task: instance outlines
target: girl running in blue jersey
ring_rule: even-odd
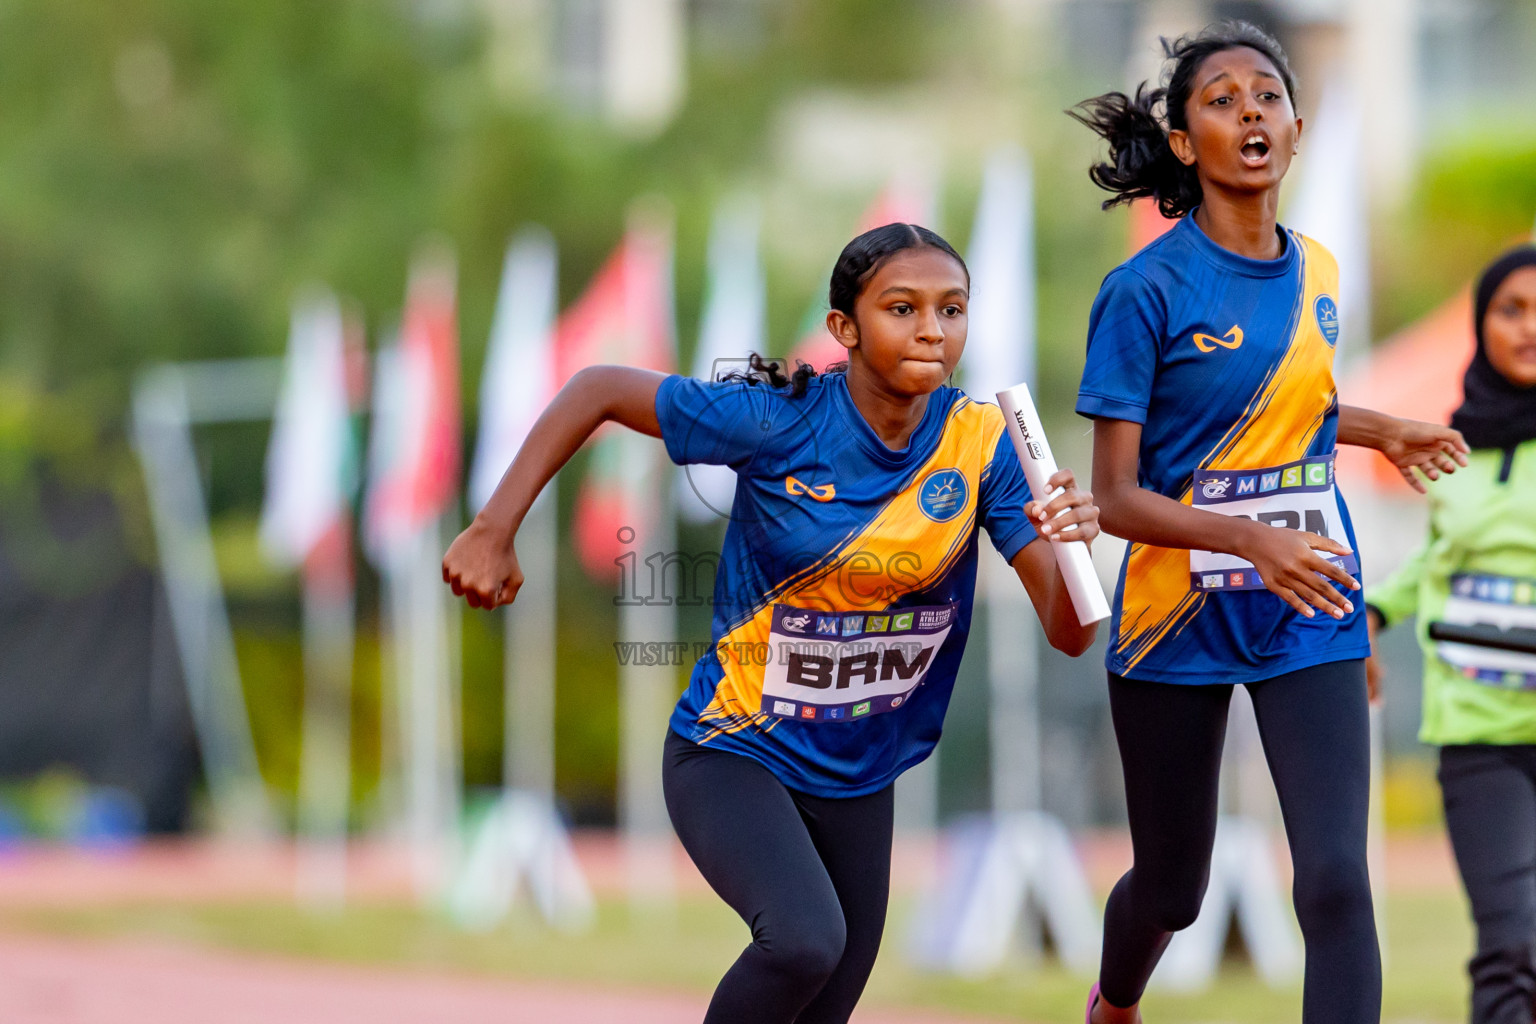
[[[1103,205],[1152,198],[1177,225],[1107,276],[1091,311],[1087,359],[1076,409],[1095,420],[1094,478],[1105,528],[1131,542],[1118,586],[1107,662],[1112,716],[1123,764],[1134,862],[1107,900],[1100,979],[1088,997],[1089,1024],[1134,1023],[1148,978],[1173,933],[1196,920],[1206,886],[1216,825],[1219,766],[1232,687],[1247,686],[1278,795],[1294,865],[1293,900],[1306,945],[1304,1024],[1374,1024],[1380,1019],[1380,966],[1367,873],[1368,723],[1363,659],[1369,652],[1363,611],[1345,595],[1360,588],[1349,514],[1334,485],[1333,458],[1337,443],[1379,448],[1416,487],[1415,469],[1433,479],[1465,462],[1466,445],[1454,430],[1339,406],[1330,369],[1339,328],[1337,266],[1325,248],[1276,224],[1280,184],[1301,139],[1292,75],[1280,45],[1252,25],[1231,22],[1163,45],[1172,64],[1165,88],[1101,95],[1073,115],[1109,142],[1110,158],[1090,171],[1094,182],[1117,195]]]
[[[1032,500],[999,410],[946,385],[965,345],[969,276],[962,259],[937,234],[913,225],[891,224],[861,235],[846,246],[832,274],[827,329],[848,349],[847,371],[816,376],[803,364],[790,381],[755,358],[751,379],[714,383],[617,366],[593,367],[576,375],[540,418],[490,501],[444,556],[443,577],[473,608],[511,602],[522,580],[513,546],[518,526],[539,492],[601,423],[611,420],[663,440],[674,462],[729,464],[739,477],[716,579],[711,652],[696,665],[665,740],[663,778],[669,813],[685,848],[711,886],[751,927],[753,939],[720,983],[705,1020],[722,1024],[847,1022],[875,960],[887,910],[895,777],[927,757],[937,741],[968,631],[975,583],[978,526],[1020,574],[1053,646],[1075,656],[1090,646],[1096,627],[1079,625],[1049,543],[1092,541],[1098,511],[1065,469],[1050,481],[1060,492],[1044,503]]]

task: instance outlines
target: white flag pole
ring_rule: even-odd
[[[347,826],[351,781],[351,709],[354,638],[354,595],[349,578],[317,578],[318,573],[306,573],[303,598],[303,652],[305,692],[301,754],[298,832],[301,837],[296,879],[299,898],[303,903],[319,909],[339,908],[346,896]]]
[[[300,301],[295,307],[284,376],[266,459],[266,489],[260,533],[263,550],[275,563],[303,566],[303,602],[304,702],[298,806],[297,893],[301,901],[315,907],[339,907],[345,896],[347,822],[350,790],[350,715],[354,625],[349,523],[354,476],[343,318],[335,297],[321,291]]]
[[[413,875],[419,900],[434,900],[443,881],[445,849],[444,823],[446,812],[442,777],[446,760],[441,748],[444,726],[443,676],[446,663],[444,611],[438,593],[442,584],[425,573],[430,559],[438,553],[438,532],[435,521],[417,529],[405,542],[398,577],[407,594],[409,613],[404,640],[406,653],[405,758],[407,769],[407,812],[412,854]]]
[[[643,919],[672,912],[675,902],[675,880],[672,865],[673,836],[661,785],[660,750],[676,696],[676,668],[669,664],[643,665],[631,657],[619,669],[622,732],[620,746],[620,806],[631,908]],[[626,502],[632,510],[641,508],[647,494],[654,503],[632,523],[640,597],[652,603],[628,602],[619,608],[620,642],[635,650],[644,643],[660,643],[662,650],[670,649],[676,637],[676,608],[664,598],[665,560],[675,547],[676,538],[664,457],[654,440],[628,433],[621,438],[626,468],[625,487],[642,502]]]
[[[677,690],[677,668],[667,664],[643,666],[631,659],[618,670],[621,695],[620,814],[625,843],[631,907],[639,920],[675,912],[675,880],[671,862],[674,840],[662,790],[659,752]],[[654,440],[626,432],[619,440],[624,447],[626,503],[635,533],[633,540],[642,581],[651,573],[650,603],[621,605],[619,619],[620,642],[631,644],[658,642],[668,649],[676,639],[676,606],[665,597],[665,564],[676,548],[676,515],[669,463]],[[673,318],[673,226],[671,210],[657,206],[638,206],[631,219],[630,235],[662,250],[664,341],[675,360],[675,330]],[[655,286],[642,274],[630,274],[626,302],[632,323],[641,324],[656,299],[638,290]]]
[[[379,367],[390,369],[391,378],[378,384],[386,405],[375,418],[367,521],[370,555],[390,574],[392,590],[398,587],[400,630],[394,639],[405,694],[400,708],[406,829],[417,896],[424,903],[441,899],[447,862],[456,838],[461,777],[457,676],[460,659],[458,621],[440,572],[445,527],[454,525],[454,503],[446,485],[457,472],[457,344],[454,306],[455,270],[451,253],[440,247],[428,247],[412,263],[398,353]]]

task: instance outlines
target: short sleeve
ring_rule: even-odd
[[[1005,429],[1000,434],[991,459],[983,471],[978,498],[978,517],[996,549],[1009,563],[1020,550],[1037,537],[1037,532],[1025,514],[1024,507],[1032,498],[1028,483],[1008,435]]]
[[[1075,411],[1087,417],[1125,420],[1145,424],[1166,320],[1162,298],[1148,279],[1134,269],[1121,266],[1107,276],[1093,304],[1090,315],[1087,354]]]
[[[673,374],[662,381],[657,393],[655,411],[669,457],[677,464],[704,464],[727,465],[738,469],[751,460],[770,431],[778,409],[779,399],[769,387],[739,381],[711,382]]]

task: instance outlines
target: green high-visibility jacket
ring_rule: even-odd
[[[1366,591],[1366,602],[1380,613],[1388,625],[1417,614],[1417,634],[1424,653],[1422,742],[1439,745],[1470,744],[1536,744],[1536,690],[1507,688],[1470,679],[1437,655],[1435,642],[1427,636],[1428,623],[1439,619],[1445,608],[1451,576],[1458,573],[1488,574],[1536,582],[1536,439],[1516,448],[1507,481],[1499,481],[1506,453],[1484,448],[1471,452],[1470,465],[1428,484],[1430,522],[1428,538],[1389,578]]]

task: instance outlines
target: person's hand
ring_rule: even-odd
[[[1051,541],[1082,541],[1090,545],[1093,539],[1099,535],[1099,509],[1093,502],[1092,493],[1077,489],[1074,473],[1069,469],[1061,469],[1046,481],[1049,491],[1054,493],[1058,488],[1062,491],[1047,502],[1032,500],[1025,505],[1025,512],[1031,521],[1036,523],[1039,534]]]
[[[450,585],[455,595],[464,596],[471,608],[493,608],[513,601],[524,580],[513,546],[511,537],[506,531],[485,525],[478,518],[453,541],[443,559],[442,570],[444,581]]]
[[[1423,494],[1426,490],[1422,480],[1414,473],[1415,468],[1430,480],[1437,480],[1442,473],[1454,473],[1458,465],[1466,467],[1469,448],[1459,431],[1437,424],[1399,418],[1394,421],[1393,431],[1380,450],[1399,470],[1411,487]]]
[[[1376,640],[1378,631],[1382,626],[1381,620],[1374,608],[1368,606],[1366,612],[1370,648],[1371,652],[1365,663],[1368,701],[1373,705],[1380,705],[1382,697],[1382,688],[1381,684],[1385,674],[1378,657]]]
[[[1359,590],[1359,583],[1339,565],[1324,558],[1319,552],[1341,555],[1350,554],[1349,549],[1335,541],[1317,534],[1246,521],[1249,525],[1236,554],[1254,565],[1265,586],[1307,618],[1315,617],[1314,608],[1327,612],[1337,619],[1353,611],[1353,604],[1331,584],[1329,579],[1349,590]]]

